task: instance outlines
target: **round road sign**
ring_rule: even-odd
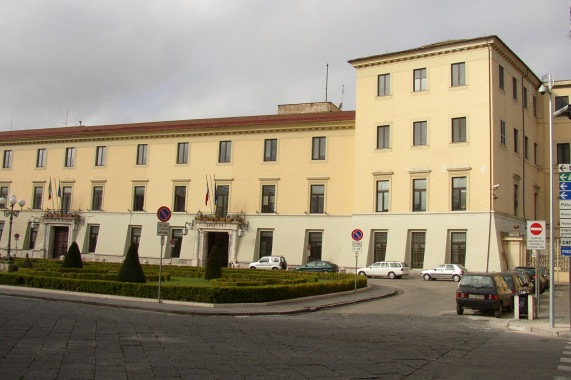
[[[163,206],[158,209],[157,214],[158,219],[163,222],[168,222],[166,221],[170,220],[172,214],[170,209],[166,206]]]
[[[363,233],[360,229],[356,229],[352,231],[351,235],[353,240],[358,241],[360,241],[363,237]]]
[[[530,232],[534,235],[539,235],[543,232],[543,228],[541,224],[539,223],[533,223],[530,227]]]

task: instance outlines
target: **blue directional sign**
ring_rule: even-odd
[[[560,199],[566,200],[571,199],[571,191],[560,191],[559,194]]]
[[[571,256],[571,247],[569,246],[562,246],[561,249],[561,255],[564,256]]]
[[[560,191],[571,191],[571,182],[559,182],[559,187]]]

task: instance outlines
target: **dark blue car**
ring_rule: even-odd
[[[313,261],[308,263],[304,265],[298,266],[293,269],[296,271],[302,271],[323,272],[331,272],[335,273],[339,271],[338,265],[332,263],[327,261],[323,261],[317,260],[319,261]]]

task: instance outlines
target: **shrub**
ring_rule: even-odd
[[[215,279],[222,277],[221,261],[220,257],[220,253],[218,248],[215,244],[207,257],[207,261],[204,278],[208,280]]]
[[[136,243],[132,243],[128,250],[127,254],[118,274],[117,279],[121,282],[142,283],[146,283],[145,275],[139,261],[138,250],[138,246]]]
[[[83,268],[83,265],[79,248],[76,242],[73,242],[67,252],[64,259],[62,264],[62,268]]]
[[[22,268],[32,268],[33,266],[32,262],[30,260],[29,255],[30,254],[26,253],[26,257],[24,263],[22,264]]]

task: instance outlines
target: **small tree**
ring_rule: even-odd
[[[29,255],[30,254],[26,253],[26,258],[22,266],[22,268],[32,268],[33,266],[33,265],[29,257]]]
[[[141,283],[145,283],[146,281],[145,275],[139,261],[138,250],[138,244],[132,243],[129,248],[124,261],[122,265],[118,274],[118,281],[125,282]]]
[[[205,273],[205,279],[209,280],[218,278],[222,277],[221,260],[219,251],[218,246],[214,245],[211,250],[207,258]]]
[[[73,242],[69,248],[65,256],[62,264],[62,268],[83,268],[83,265],[80,251],[78,246],[76,242]]]

